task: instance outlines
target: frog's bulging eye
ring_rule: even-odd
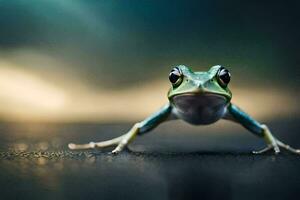
[[[182,73],[180,69],[176,67],[172,69],[169,75],[169,79],[171,83],[175,86],[178,86],[182,81]]]
[[[227,87],[228,83],[229,84],[231,76],[229,72],[226,68],[223,67],[219,69],[217,76],[219,84],[223,87]]]

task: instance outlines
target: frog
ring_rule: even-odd
[[[267,125],[260,123],[236,105],[231,102],[232,97],[232,93],[229,88],[229,84],[231,80],[231,74],[226,67],[219,65],[212,66],[208,71],[198,71],[194,72],[191,68],[184,65],[174,66],[169,74],[169,79],[171,86],[167,94],[168,102],[156,112],[145,119],[134,124],[128,132],[118,137],[109,140],[98,142],[92,142],[84,144],[77,144],[71,143],[67,146],[72,150],[89,149],[99,148],[114,147],[111,153],[117,154],[128,147],[128,146],[135,138],[149,132],[163,122],[174,120],[182,120],[193,125],[210,125],[222,119],[231,121],[239,124],[252,133],[265,141],[266,147],[251,152],[255,154],[261,154],[267,152],[272,151],[276,154],[280,153],[282,148],[293,153],[300,155],[300,149],[295,149],[276,138],[271,132]]]

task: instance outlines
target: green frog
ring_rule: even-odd
[[[171,83],[171,87],[168,92],[168,98],[169,102],[159,110],[144,120],[133,125],[133,127],[125,134],[110,140],[99,142],[91,142],[87,144],[68,144],[69,148],[74,150],[81,149],[102,148],[110,146],[116,146],[112,152],[116,154],[122,151],[137,135],[141,135],[150,131],[161,123],[166,121],[180,119],[194,125],[202,125],[211,124],[221,119],[229,120],[240,124],[255,135],[265,140],[267,146],[260,150],[252,152],[258,154],[273,150],[276,154],[280,153],[280,147],[297,154],[300,154],[300,150],[290,147],[274,137],[267,126],[258,122],[243,111],[231,102],[232,94],[228,87],[231,77],[229,70],[224,67],[219,65],[211,67],[207,72],[193,72],[188,66],[180,65],[173,68],[168,76]]]

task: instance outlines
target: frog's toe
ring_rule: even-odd
[[[300,155],[300,149],[296,149],[286,144],[285,144],[282,142],[278,140],[277,139],[277,144],[281,147],[289,151],[290,152]]]
[[[129,141],[126,137],[125,138],[121,140],[117,146],[112,152],[112,154],[118,154],[120,152],[128,145]]]
[[[116,148],[111,152],[114,156],[115,155],[121,152],[122,150]]]
[[[78,144],[70,143],[68,144],[68,148],[72,150],[88,149],[96,148],[95,147],[95,143],[93,142],[89,142],[91,143],[83,144]]]
[[[262,149],[257,151],[254,151],[251,153],[256,154],[261,154],[267,152],[271,150],[274,150],[275,154],[281,153],[280,152],[280,150],[278,146],[277,145],[273,146],[274,145],[268,145],[268,146]]]
[[[69,143],[68,146],[69,149],[74,150],[76,148],[76,144],[72,143]]]
[[[104,148],[112,146],[117,145],[122,141],[123,137],[124,136],[121,136],[113,139],[100,142],[91,142],[84,144],[76,144],[72,143],[68,144],[69,149],[74,150],[92,149],[97,148]]]
[[[275,153],[275,154],[279,154],[280,152],[280,148],[282,148],[290,152],[300,155],[300,149],[297,149],[293,148],[290,146],[276,139],[275,138],[275,142],[272,144],[270,144],[265,148],[261,150],[257,151],[253,151],[254,154],[260,154],[264,153],[273,149]]]

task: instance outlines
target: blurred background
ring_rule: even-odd
[[[190,66],[194,71],[204,71],[215,65],[220,64],[229,68],[232,75],[231,89],[233,93],[233,101],[260,120],[268,120],[291,116],[299,116],[299,91],[300,87],[299,52],[299,7],[295,1],[287,1],[284,5],[280,2],[242,1],[233,0],[227,1],[172,1],[168,0],[156,1],[125,1],[43,0],[12,0],[8,1],[0,0],[0,121],[69,122],[129,122],[140,120],[155,111],[167,101],[166,94],[169,87],[168,74],[172,67],[179,64]]]
[[[295,147],[300,147],[300,110],[299,106],[300,96],[299,44],[300,26],[299,6],[297,1],[267,1],[209,0],[202,1],[152,0],[0,0],[0,179],[1,199],[151,199],[267,199],[299,199],[300,184],[299,157],[285,152],[277,156],[254,156],[249,152],[265,147],[265,142],[237,124],[222,120],[211,126],[196,127],[179,121],[162,124],[150,134],[137,138],[130,146],[131,151],[126,151],[117,156],[108,155],[106,150],[71,151],[66,147],[69,142],[82,143],[104,140],[119,136],[127,131],[133,123],[143,119],[158,109],[167,102],[167,92],[170,86],[168,75],[173,66],[181,64],[189,66],[195,71],[207,71],[211,66],[220,64],[228,68],[233,76],[229,86],[233,94],[232,101],[259,121],[268,124],[276,137]]]

